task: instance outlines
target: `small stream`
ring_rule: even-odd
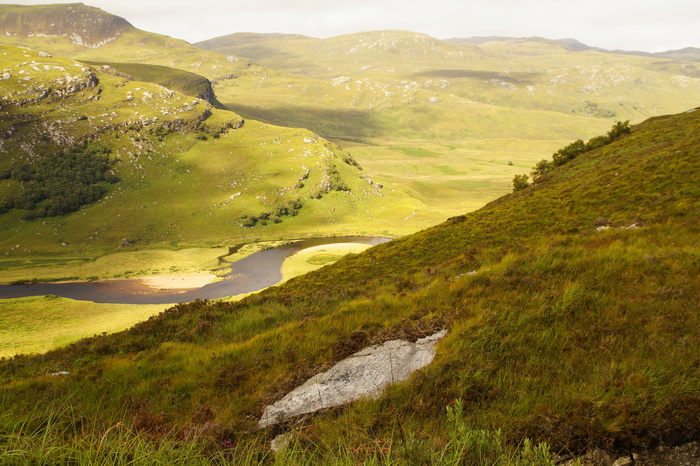
[[[139,279],[121,279],[84,282],[46,283],[15,285],[0,285],[0,299],[50,295],[99,303],[145,304],[166,304],[192,301],[198,299],[215,299],[257,291],[276,284],[282,280],[281,266],[288,257],[304,249],[315,246],[343,243],[358,243],[372,246],[390,241],[388,238],[352,237],[314,238],[296,242],[254,253],[232,264],[223,263],[224,267],[232,270],[221,280],[196,289],[180,290],[156,290],[147,286]]]

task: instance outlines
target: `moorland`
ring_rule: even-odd
[[[698,116],[693,103],[700,92],[700,77],[694,55],[648,56],[600,51],[542,38],[446,41],[406,31],[379,31],[325,39],[280,35],[235,34],[194,45],[134,28],[125,19],[79,4],[28,7],[0,5],[1,82],[0,95],[0,282],[100,279],[211,271],[234,251],[237,258],[283,241],[309,237],[356,235],[398,238],[367,250],[311,250],[285,265],[285,283],[249,297],[154,307],[88,303],[51,296],[3,300],[2,325],[10,331],[0,345],[0,360],[0,454],[6,463],[218,463],[547,464],[596,450],[608,455],[641,454],[699,439],[698,300]],[[438,345],[434,363],[380,395],[258,431],[256,423],[265,407],[308,378],[366,346],[401,338],[413,341],[443,329],[449,333]],[[269,451],[269,439],[291,432],[292,445],[277,456]]]

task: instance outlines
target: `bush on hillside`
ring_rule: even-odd
[[[560,149],[553,154],[551,163],[544,159],[537,163],[533,168],[531,175],[533,180],[533,184],[541,177],[555,168],[565,164],[582,154],[600,148],[613,142],[622,136],[631,132],[629,120],[624,122],[618,121],[613,126],[605,135],[597,136],[585,143],[580,139]],[[514,192],[527,188],[530,184],[528,181],[528,175],[516,175],[513,180],[513,188]]]
[[[529,176],[525,174],[521,174],[519,175],[515,175],[512,183],[513,187],[513,191],[516,192],[526,188],[531,185],[530,184],[528,180]]]

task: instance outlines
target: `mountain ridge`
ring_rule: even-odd
[[[445,42],[456,44],[469,44],[480,45],[489,42],[506,42],[529,41],[535,41],[558,44],[572,51],[595,51],[603,53],[641,56],[696,61],[700,61],[700,49],[696,47],[690,46],[680,49],[657,52],[633,51],[620,49],[606,49],[598,47],[591,47],[573,38],[561,39],[549,39],[537,36],[527,37],[485,36],[476,36],[467,38],[457,38],[445,39]]]
[[[134,28],[127,20],[119,16],[110,14],[98,8],[87,6],[82,3],[72,3],[59,5],[43,5],[31,8],[23,7],[16,5],[4,5],[0,13],[0,30],[6,35],[25,37],[42,36],[49,42],[53,36],[68,36],[74,44],[96,49],[114,40],[123,33]]]

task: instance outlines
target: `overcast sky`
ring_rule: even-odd
[[[273,32],[294,33],[321,38],[362,31],[398,29],[424,33],[440,39],[477,36],[508,36],[517,37],[538,36],[551,39],[574,38],[590,46],[612,49],[637,50],[653,52],[670,50],[691,46],[700,48],[700,1],[694,0],[375,0],[85,0],[84,3],[123,17],[140,29],[195,42],[237,32]],[[51,3],[46,1],[14,0],[6,3],[25,4]]]

